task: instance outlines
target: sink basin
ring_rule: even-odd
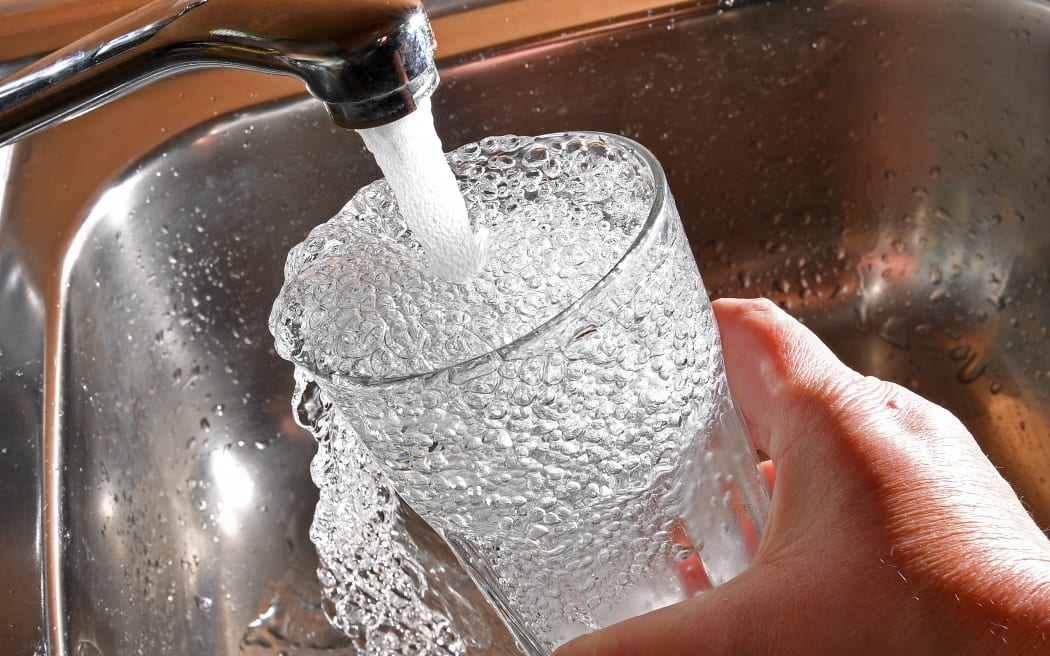
[[[214,70],[166,80],[0,152],[0,376],[0,610],[0,652],[7,654],[356,654],[356,646],[327,627],[321,612],[315,554],[306,534],[317,495],[308,475],[314,440],[291,421],[292,368],[275,356],[265,324],[288,249],[379,174],[355,134],[332,127],[318,103],[260,75]],[[433,111],[448,148],[495,133],[535,134],[574,129],[614,131],[641,141],[662,160],[712,296],[769,296],[810,326],[846,361],[863,372],[896,381],[948,407],[961,417],[1043,527],[1050,525],[1050,355],[1045,292],[1049,292],[1050,90],[1044,67],[1050,52],[1050,4],[1035,0],[907,1],[803,0],[738,6],[720,13],[703,7],[620,20],[445,59]],[[427,563],[471,611],[457,620],[479,654],[517,654],[512,641],[444,549],[408,514],[409,529],[428,548]]]

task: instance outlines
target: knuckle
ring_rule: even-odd
[[[763,297],[756,297],[744,300],[744,307],[751,312],[766,314],[775,314],[780,312],[780,308],[770,299]]]
[[[963,424],[949,411],[898,384],[871,376],[866,376],[843,386],[839,391],[840,400],[836,409],[839,420],[883,434],[888,432],[898,437],[906,436],[925,440],[936,439],[972,439]]]
[[[732,312],[741,320],[762,325],[775,324],[782,316],[786,316],[778,306],[770,300],[762,297],[743,299],[735,299],[731,302]]]

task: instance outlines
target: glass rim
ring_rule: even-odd
[[[633,151],[645,164],[653,175],[654,190],[648,215],[635,236],[620,256],[597,281],[573,299],[570,303],[550,317],[526,332],[499,346],[460,360],[425,371],[393,377],[349,376],[318,373],[305,364],[296,363],[296,366],[306,369],[315,380],[330,384],[340,389],[377,389],[394,387],[415,381],[428,379],[463,368],[472,368],[494,358],[501,361],[505,359],[502,354],[517,349],[551,327],[607,287],[622,274],[624,261],[648,239],[670,196],[666,176],[661,164],[649,149],[631,138],[607,132],[582,130],[550,133],[528,137],[535,140],[584,136],[589,138],[594,137],[619,144]]]

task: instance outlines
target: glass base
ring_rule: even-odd
[[[724,583],[747,567],[758,548],[768,507],[769,491],[755,467],[754,451],[738,410],[727,396],[703,450],[686,459],[686,466],[678,474],[685,484],[684,497],[688,499],[677,525],[682,534],[676,541],[689,543],[688,558],[674,558],[673,578],[655,576],[636,581],[631,590],[602,613],[601,625],[606,626],[683,600]],[[463,567],[483,593],[527,656],[550,656],[552,648],[590,631],[594,628],[568,621],[540,637],[512,605],[490,560],[468,535],[448,529],[443,536]],[[716,498],[719,504],[703,503]]]
[[[496,573],[490,563],[470,540],[453,532],[446,532],[444,538],[466,571],[482,591],[514,637],[525,656],[550,656],[551,650],[544,646],[542,641],[536,637],[514,610],[500,587]]]

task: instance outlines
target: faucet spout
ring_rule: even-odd
[[[0,81],[0,147],[92,109],[155,80],[183,70],[200,67],[234,67],[292,76],[302,79],[308,91],[323,102],[335,123],[348,128],[374,127],[405,116],[433,91],[439,81],[434,58],[435,42],[430,23],[418,0],[203,0],[157,0]]]

